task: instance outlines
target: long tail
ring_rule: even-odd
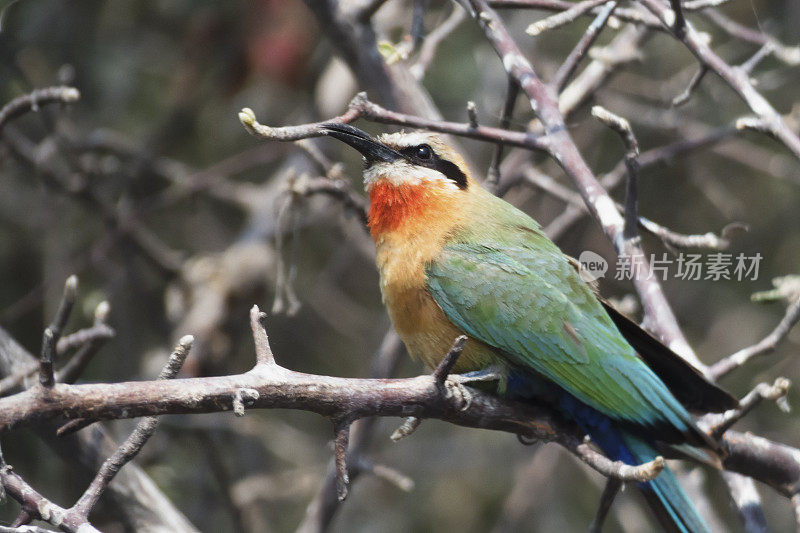
[[[675,531],[683,533],[708,533],[710,530],[698,513],[669,468],[665,467],[658,477],[652,481],[637,484],[661,524],[668,531]],[[601,432],[593,431],[591,436],[609,457],[630,464],[641,464],[652,460],[660,454],[652,446],[642,439],[621,429],[613,427]]]
[[[700,517],[692,503],[682,489],[675,476],[669,468],[665,467],[658,477],[651,482],[638,484],[640,489],[659,520],[665,528],[687,533],[705,533],[710,531],[704,520]],[[652,460],[659,454],[647,443],[635,436],[623,433],[622,437],[635,462],[639,464]]]

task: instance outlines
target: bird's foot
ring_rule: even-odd
[[[451,375],[444,382],[445,396],[449,398],[454,398],[458,405],[459,410],[466,411],[471,406],[473,395],[460,379],[462,375]]]
[[[472,402],[473,395],[469,389],[469,385],[490,382],[495,382],[504,383],[507,376],[502,367],[498,366],[491,366],[484,369],[463,374],[452,374],[445,380],[445,385],[448,396],[452,396],[459,402],[460,408],[463,411],[469,408]]]

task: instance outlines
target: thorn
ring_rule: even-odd
[[[450,373],[453,367],[456,363],[463,350],[468,336],[462,335],[456,338],[449,351],[442,360],[434,371],[433,376],[438,384],[443,384]]]
[[[392,441],[396,442],[414,433],[421,423],[421,419],[414,417],[407,417],[400,427],[395,430],[390,437]]]
[[[334,427],[335,435],[335,443],[334,454],[337,478],[336,479],[337,497],[340,502],[346,499],[348,492],[349,478],[347,462],[347,458],[349,439],[350,425],[337,423]]]

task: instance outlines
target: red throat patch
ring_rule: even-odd
[[[368,216],[368,223],[371,235],[375,238],[382,233],[395,230],[405,221],[412,217],[416,217],[422,214],[428,204],[432,193],[423,185],[417,185],[403,184],[397,185],[381,180],[373,185],[369,192],[370,200],[370,206]]]

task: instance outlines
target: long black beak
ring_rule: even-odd
[[[368,166],[377,162],[392,162],[403,157],[401,154],[372,138],[365,132],[357,128],[347,124],[337,123],[322,124],[320,128],[327,132],[327,135],[333,137],[346,143],[360,152],[366,160]]]

